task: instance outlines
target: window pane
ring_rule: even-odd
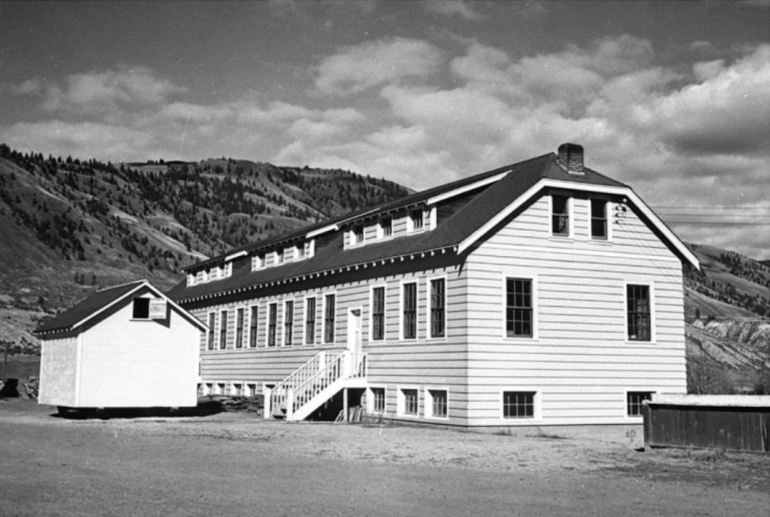
[[[505,281],[507,290],[506,295],[506,335],[509,337],[532,337],[533,333],[533,324],[532,281],[528,279],[519,279],[509,278]]]
[[[569,231],[569,206],[568,197],[555,195],[552,198],[552,233],[556,235],[568,235]]]
[[[384,287],[378,287],[373,289],[372,298],[372,339],[376,340],[380,340],[384,339],[384,299],[385,291]]]
[[[412,339],[416,338],[417,321],[416,314],[416,306],[417,302],[416,298],[417,288],[417,283],[403,284],[403,335],[404,339]]]
[[[334,342],[335,336],[335,295],[327,295],[326,298],[325,332],[324,340],[326,343],[330,343]]]
[[[249,340],[249,347],[254,348],[257,346],[257,340],[258,318],[258,307],[254,306],[256,307],[251,307],[250,319]]]
[[[444,337],[445,333],[445,279],[437,279],[431,281],[431,337]]]
[[[534,417],[534,402],[535,392],[503,392],[503,414],[504,418],[530,418]]]
[[[628,323],[627,336],[629,340],[638,341],[651,341],[651,320],[650,299],[649,286],[643,285],[633,285],[629,284],[627,287],[627,317]]]
[[[306,344],[314,344],[315,340],[315,333],[316,311],[316,298],[308,298],[306,302],[307,303],[306,314],[306,325],[305,334]]]

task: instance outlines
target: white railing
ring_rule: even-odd
[[[267,417],[278,415],[284,416],[287,420],[292,420],[295,412],[340,379],[355,378],[365,378],[367,373],[366,354],[349,352],[337,353],[321,352],[272,389],[268,395],[270,406],[265,415]]]

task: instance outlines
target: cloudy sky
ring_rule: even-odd
[[[770,0],[701,1],[391,1],[139,2],[21,2],[0,0],[0,141],[20,150],[117,162],[164,158],[190,160],[225,156],[279,164],[338,167],[393,180],[417,190],[556,150],[560,142],[576,142],[586,147],[586,165],[632,186],[684,240],[732,249],[759,259],[770,259]]]

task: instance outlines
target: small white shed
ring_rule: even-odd
[[[78,304],[40,326],[35,333],[41,341],[39,403],[67,408],[189,407],[197,405],[197,386],[199,378],[199,344],[206,325],[176,304],[144,279],[98,291]]]

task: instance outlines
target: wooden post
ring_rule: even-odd
[[[271,399],[272,391],[270,388],[265,387],[263,391],[263,398],[264,396],[263,405],[263,418],[268,419],[272,418],[272,397]]]
[[[348,388],[343,388],[343,403],[344,421],[347,422],[349,421],[349,417],[348,396]]]

